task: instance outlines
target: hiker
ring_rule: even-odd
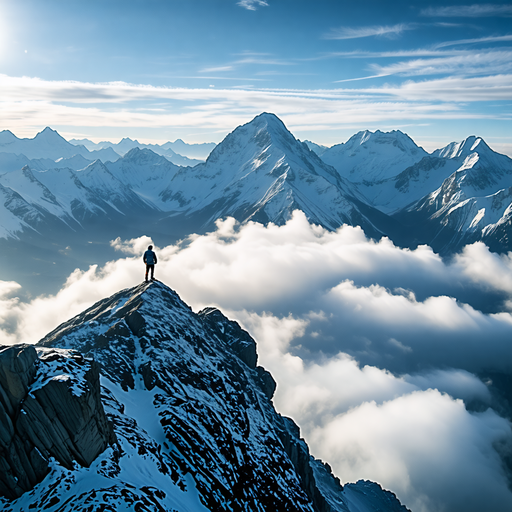
[[[145,280],[147,283],[148,279],[148,274],[151,270],[151,280],[154,280],[154,267],[157,262],[157,256],[153,250],[153,246],[149,244],[148,249],[144,254],[143,260],[146,265],[146,269]]]

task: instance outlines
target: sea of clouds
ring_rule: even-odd
[[[213,304],[248,329],[258,342],[259,363],[270,370],[278,384],[274,402],[279,411],[294,418],[315,456],[328,462],[343,482],[371,479],[394,491],[413,512],[512,511],[511,479],[503,463],[503,457],[512,455],[512,431],[507,412],[492,391],[491,379],[484,376],[496,372],[512,374],[512,257],[491,253],[482,242],[471,245],[446,262],[425,245],[414,250],[397,248],[389,240],[369,241],[360,228],[344,226],[334,233],[308,223],[303,213],[296,212],[285,226],[250,224],[238,226],[233,219],[218,222],[216,232],[192,236],[178,244],[155,248],[159,259],[155,276],[178,292],[195,311]],[[19,299],[20,286],[13,282],[0,282],[0,332],[4,343],[36,342],[55,327],[100,299],[140,282],[145,274],[141,258],[151,238],[111,241],[121,256],[103,267],[73,272],[57,295],[38,297],[26,303]]]

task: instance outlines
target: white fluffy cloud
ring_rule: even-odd
[[[344,414],[339,415],[316,427],[309,438],[318,456],[332,461],[334,472],[352,480],[362,474],[391,488],[402,497],[409,508],[417,512],[437,510],[506,512],[512,508],[512,495],[505,485],[500,460],[492,444],[510,440],[510,424],[491,410],[478,414],[469,414],[461,401],[456,401],[435,389],[407,394],[380,404],[369,400]]]
[[[496,406],[489,379],[482,380],[486,371],[512,371],[512,320],[507,301],[512,291],[512,257],[493,254],[482,244],[471,245],[449,263],[424,246],[413,251],[396,248],[389,240],[369,241],[360,229],[346,226],[333,233],[309,224],[303,214],[297,212],[285,226],[250,224],[239,226],[231,219],[217,223],[217,231],[203,236],[193,236],[178,246],[155,247],[159,260],[155,274],[197,310],[207,305],[217,305],[230,317],[238,320],[257,338],[260,363],[270,370],[279,384],[274,402],[279,410],[297,420],[314,454],[328,461],[343,481],[371,478],[391,489],[415,512],[509,510],[512,498],[499,454],[510,449],[512,438],[510,423],[488,407]],[[124,256],[102,268],[92,267],[86,272],[75,271],[58,294],[23,303],[13,297],[18,290],[16,283],[1,283],[0,312],[3,340],[35,342],[50,330],[99,299],[141,281],[144,271],[140,255],[152,239],[144,237],[132,240],[111,242]],[[481,304],[493,310],[482,313]]]

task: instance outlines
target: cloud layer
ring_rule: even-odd
[[[193,236],[178,246],[158,247],[157,277],[172,287],[196,310],[208,305],[217,305],[230,317],[242,323],[257,339],[260,361],[279,382],[275,401],[277,408],[297,421],[314,454],[329,462],[343,482],[370,478],[393,490],[414,512],[510,510],[512,498],[499,454],[510,453],[512,438],[510,422],[495,412],[496,398],[483,375],[488,370],[510,372],[512,321],[508,301],[512,291],[512,257],[492,254],[482,243],[470,246],[448,263],[425,246],[411,251],[397,248],[388,240],[368,241],[361,229],[345,226],[333,233],[309,224],[302,213],[296,213],[285,226],[238,225],[231,219],[217,223],[217,231],[203,236]],[[113,241],[112,245],[125,255],[101,268],[92,267],[86,272],[74,271],[59,294],[24,303],[12,298],[18,290],[16,283],[2,283],[0,309],[4,341],[36,341],[58,324],[93,303],[123,288],[141,282],[144,271],[140,255],[152,239],[146,238]],[[486,304],[490,311],[482,312],[478,304]]]

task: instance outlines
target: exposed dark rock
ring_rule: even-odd
[[[261,388],[267,397],[268,399],[272,399],[274,395],[277,385],[271,374],[266,370],[262,367],[258,367],[256,368],[259,378],[259,383]]]
[[[28,345],[17,345],[0,350],[0,495],[15,499],[42,480],[48,471],[48,460],[52,456],[64,466],[72,469],[74,461],[87,467],[107,446],[115,441],[112,427],[106,418],[100,396],[99,365],[93,361],[85,361],[79,353],[68,357],[53,351],[43,353],[38,360],[35,347]]]
[[[227,341],[232,351],[244,362],[251,368],[256,368],[257,361],[256,344],[254,340],[247,332],[243,330],[237,322],[227,319],[218,309],[211,307],[207,307],[197,314],[203,319],[205,323],[218,337]]]
[[[37,358],[37,354],[35,348],[30,345],[14,345],[7,348],[0,349],[0,400],[5,408],[7,413],[12,416],[22,399],[26,396],[29,385],[33,380],[36,370],[35,362]]]

